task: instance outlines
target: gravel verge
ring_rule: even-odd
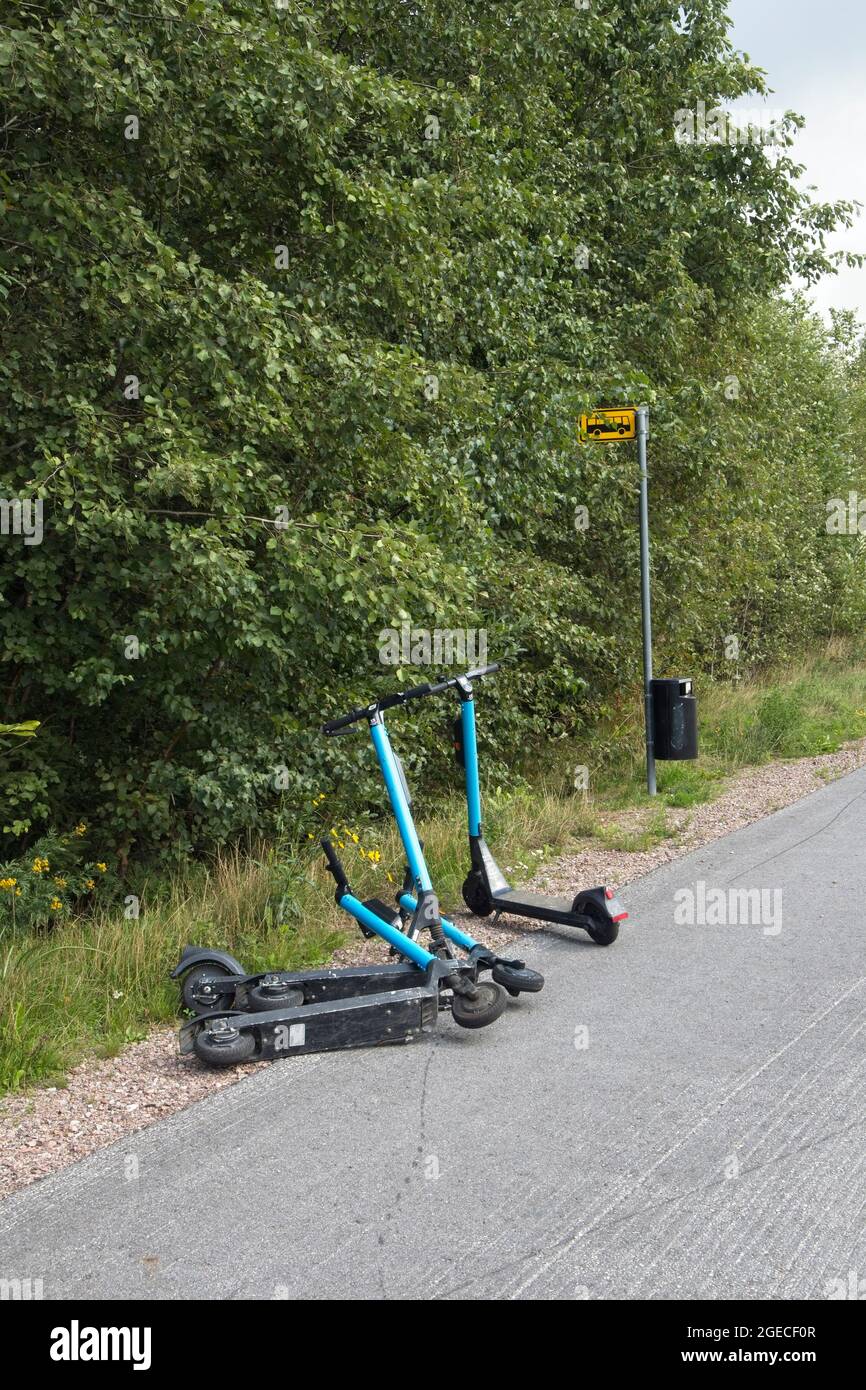
[[[161,1028],[109,1060],[88,1060],[70,1071],[67,1087],[38,1089],[0,1099],[0,1196],[5,1196],[228,1085],[232,1085],[267,1063],[250,1064],[225,1073],[207,1069],[194,1057],[180,1058],[174,1029]],[[540,891],[563,892],[578,884],[608,883],[616,887],[789,804],[866,763],[865,739],[845,745],[835,753],[743,770],[730,779],[715,800],[686,810],[668,810],[666,819],[673,836],[643,851],[603,849],[590,842],[543,868],[531,884]],[[383,944],[360,939],[335,953],[333,964],[346,965],[387,959]],[[532,923],[504,917],[488,935],[476,925],[479,936],[499,948],[532,932]],[[608,817],[619,829],[639,832],[652,808],[640,807]]]

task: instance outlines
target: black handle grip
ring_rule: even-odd
[[[355,709],[348,714],[329,721],[322,725],[322,733],[329,736],[367,716],[369,706]]]
[[[338,893],[344,892],[348,885],[345,871],[330,840],[323,836],[319,842],[328,862],[329,870],[334,878],[337,885]]]

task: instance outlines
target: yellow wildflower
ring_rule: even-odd
[[[81,821],[74,829],[74,834],[79,837],[84,835],[87,829],[86,824]]]
[[[86,882],[86,887],[89,891],[93,891],[95,888],[95,881],[90,877]]]
[[[56,911],[62,909],[62,902],[56,897],[54,897],[51,902],[50,905],[51,910]]]
[[[60,876],[55,876],[54,879],[55,884],[60,888],[65,888],[67,885],[67,880]]]
[[[97,862],[96,867],[101,873],[105,873],[107,871],[107,867],[106,863],[102,862]]]

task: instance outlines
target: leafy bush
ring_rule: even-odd
[[[380,632],[392,626],[486,630],[490,656],[524,655],[520,675],[503,677],[484,711],[485,767],[506,784],[521,750],[565,735],[615,706],[640,669],[634,462],[629,447],[579,447],[574,421],[592,405],[644,398],[652,407],[652,511],[658,669],[716,664],[727,633],[740,633],[750,663],[863,620],[865,588],[853,538],[825,536],[823,502],[863,483],[862,457],[855,452],[863,375],[852,325],[828,335],[803,307],[773,298],[793,273],[810,283],[829,266],[823,239],[851,207],[813,203],[795,181],[793,117],[781,148],[676,144],[674,110],[764,90],[761,75],[726,44],[724,0],[687,8],[652,0],[580,8],[544,0],[475,3],[290,0],[285,7],[235,1],[10,4],[0,47],[4,135],[4,235],[0,245],[0,431],[6,444],[2,495],[43,502],[43,543],[0,535],[0,621],[5,719],[48,711],[36,742],[5,756],[0,852],[15,855],[48,827],[85,818],[124,870],[131,856],[184,855],[252,832],[297,831],[300,811],[324,786],[344,788],[345,816],[381,799],[368,751],[349,740],[322,745],[320,719],[419,675],[379,662]],[[417,711],[410,772],[430,783],[450,777],[447,710]],[[575,530],[576,507],[589,508],[589,530]],[[720,389],[732,373],[742,385],[737,399]]]

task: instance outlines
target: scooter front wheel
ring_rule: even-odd
[[[250,1011],[261,1011],[297,1007],[304,1003],[303,989],[294,988],[287,982],[275,977],[263,980],[259,985],[249,988],[247,995]]]
[[[490,982],[476,984],[474,998],[461,994],[454,994],[452,1001],[452,1015],[456,1023],[465,1028],[474,1029],[485,1027],[498,1019],[505,1009],[506,999],[505,993],[497,984]]]
[[[504,962],[500,962],[492,968],[492,978],[496,983],[503,986],[514,998],[522,992],[538,992],[544,987],[544,976],[538,972],[526,967],[517,967]]]
[[[255,1052],[255,1037],[251,1031],[242,1032],[233,1028],[227,1020],[215,1020],[216,1027],[204,1027],[197,1034],[194,1040],[194,1050],[197,1057],[212,1067],[226,1068],[251,1060]]]
[[[472,871],[466,878],[462,887],[462,893],[465,904],[473,914],[483,917],[488,916],[493,912],[493,900],[478,871]]]

